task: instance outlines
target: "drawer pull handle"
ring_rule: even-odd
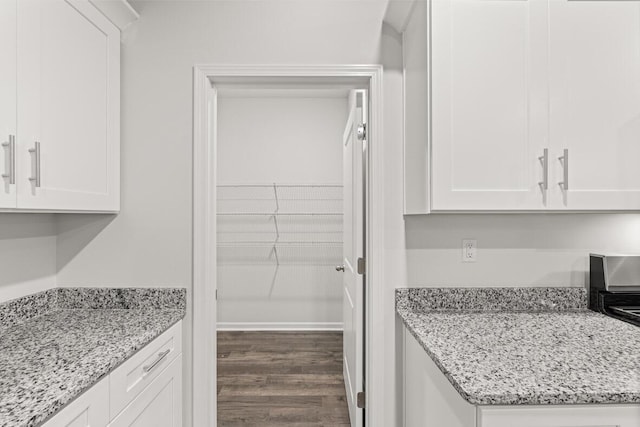
[[[157,358],[150,364],[143,367],[143,370],[145,374],[147,374],[152,371],[155,367],[163,361],[170,352],[172,350],[168,349],[163,352],[159,353],[158,354]]]

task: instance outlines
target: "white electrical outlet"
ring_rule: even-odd
[[[477,240],[473,239],[464,239],[462,243],[462,262],[476,262],[477,258]]]

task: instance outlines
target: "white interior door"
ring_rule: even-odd
[[[344,248],[343,315],[344,330],[343,343],[344,362],[343,369],[350,418],[352,427],[363,427],[364,414],[357,404],[357,394],[364,391],[364,300],[364,276],[358,273],[358,259],[364,257],[364,182],[363,177],[366,141],[358,138],[358,127],[366,125],[367,105],[366,91],[352,91],[349,98],[350,111],[344,135],[343,159],[344,211],[343,240]]]
[[[18,102],[19,149],[17,155],[20,171],[18,186],[18,207],[28,209],[113,210],[119,209],[119,45],[120,41],[119,30],[87,0],[19,0],[18,5],[18,84],[20,91]],[[36,146],[39,142],[39,153],[31,152]],[[31,178],[40,177],[38,183]]]
[[[3,177],[0,181],[0,208],[15,208],[16,204],[15,165],[13,158],[15,151],[16,119],[16,80],[17,76],[16,59],[16,23],[17,17],[16,12],[17,4],[16,0],[1,0],[0,5],[0,52],[2,52],[2,66],[0,66],[0,145],[0,173]]]
[[[554,152],[551,158],[556,177],[553,184],[557,209],[588,210],[640,210],[640,169],[637,164],[640,154],[640,0],[620,1],[599,0],[587,1],[555,0],[550,3],[551,136]],[[564,166],[568,167],[567,189],[557,184],[564,181]],[[565,166],[557,158],[563,156],[564,149],[568,149],[568,161]]]

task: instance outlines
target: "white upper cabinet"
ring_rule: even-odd
[[[119,204],[119,30],[86,0],[19,0],[18,5],[18,104],[17,177],[18,207],[24,209],[107,211],[118,211]]]
[[[547,93],[544,72],[547,63],[545,3],[540,1],[492,0],[434,0],[432,4],[431,99],[432,140],[432,171],[433,183],[431,199],[433,210],[543,209],[542,192],[538,184],[542,177],[542,169],[537,161],[546,145],[547,133]]]
[[[3,177],[0,181],[0,208],[16,208],[15,164],[13,157],[15,150],[16,122],[16,12],[17,0],[1,0],[0,5],[0,52],[2,52],[2,66],[0,66],[0,145],[0,173]]]
[[[424,8],[418,3],[404,36],[406,130],[405,135],[405,214],[454,211],[551,211],[640,210],[640,115],[640,0],[431,0]],[[427,77],[428,84],[420,84],[417,79]]]
[[[563,191],[554,181],[554,190],[559,194],[553,198],[556,209],[582,210],[607,209],[615,210],[640,209],[640,168],[637,163],[640,158],[640,0],[618,1],[602,0],[581,1],[555,0],[550,2],[550,40],[551,134],[555,153],[553,160],[559,173],[557,181],[564,181],[563,167],[556,159],[567,149],[569,154],[566,166],[568,174],[567,190]]]

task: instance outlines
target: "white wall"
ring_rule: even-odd
[[[407,245],[408,286],[571,286],[584,287],[588,282],[588,256],[590,252],[601,253],[640,253],[640,214],[507,214],[503,215],[440,215],[407,218]],[[473,238],[478,240],[478,261],[474,263],[462,263],[462,239]]]
[[[342,180],[342,139],[347,117],[347,95],[332,91],[325,97],[309,97],[307,90],[286,89],[277,97],[270,95],[256,96],[242,95],[218,96],[218,174],[219,184],[236,183],[298,183],[302,184],[325,183],[341,184]]]
[[[226,97],[221,95],[218,100],[218,184],[342,184],[342,137],[348,114],[346,93],[330,93],[328,97],[310,97],[313,93],[287,90],[278,95],[258,90],[257,94]],[[269,245],[264,244],[256,246],[225,246],[218,249],[218,328],[248,329],[257,328],[339,328],[342,322],[342,275],[333,268],[341,262],[342,246],[333,245],[322,252],[322,256],[308,258],[308,262],[287,263],[287,251],[281,252],[279,267]],[[282,241],[336,241],[341,240],[342,217],[285,217],[278,218]],[[238,217],[220,216],[218,220],[219,241],[233,242],[252,240],[263,242],[276,241],[274,218],[259,216]],[[273,212],[276,206],[271,189],[240,196],[242,189],[225,188],[218,198],[245,197],[267,200],[233,202],[219,200],[218,211]],[[341,212],[342,204],[334,202],[305,202],[300,202],[282,206],[285,211],[322,212],[329,210]],[[310,256],[316,253],[312,246],[301,246],[295,252],[304,251]],[[332,193],[319,189],[313,197],[335,197]],[[280,197],[295,196],[285,189],[279,189]],[[334,254],[336,259],[333,264],[326,264]],[[256,97],[261,91],[267,94]]]
[[[381,26],[387,2],[378,0],[347,0],[179,1],[164,0],[132,2],[142,17],[124,33],[122,56],[122,211],[114,220],[102,219],[97,223],[87,224],[83,218],[70,219],[64,226],[65,239],[58,239],[59,270],[58,281],[59,285],[107,286],[186,286],[191,299],[192,155],[192,66],[197,63],[222,64],[244,63],[287,64],[352,64],[383,63],[385,67],[385,133],[392,156],[384,159],[392,170],[391,177],[400,173],[402,145],[399,130],[401,107],[401,65],[397,61],[401,47],[398,36]],[[394,325],[393,288],[403,280],[390,275],[385,283],[388,300],[385,314],[388,324]],[[189,309],[185,330],[185,378],[191,378],[191,313]],[[393,394],[393,359],[387,358],[385,372],[389,393]],[[185,425],[190,426],[190,382],[186,381]],[[402,210],[393,208],[394,236],[402,237],[399,226]],[[401,188],[389,181],[392,200],[401,197]],[[393,402],[390,398],[388,414],[393,417]],[[392,273],[405,267],[387,267]],[[393,421],[385,420],[384,425],[394,425]]]
[[[588,272],[588,256],[589,252],[640,253],[640,214],[464,214],[456,215],[439,214],[426,216],[407,216],[405,230],[406,240],[407,286],[585,286]],[[404,57],[406,72],[407,127],[405,136],[408,142],[418,139],[420,143],[407,145],[414,148],[421,146],[425,149],[407,152],[407,167],[426,169],[426,136],[427,99],[425,82],[427,78],[427,38],[426,1],[418,1],[404,35]],[[462,239],[478,239],[478,261],[474,263],[462,263]],[[409,187],[419,194],[425,191],[425,187]],[[416,206],[406,206],[410,211]]]
[[[53,288],[56,284],[56,226],[53,215],[33,214],[0,214],[0,303],[9,300]]]

